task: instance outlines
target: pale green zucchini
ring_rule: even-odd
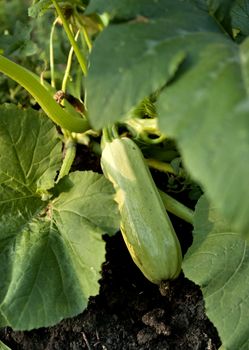
[[[180,245],[170,220],[164,207],[163,203],[141,152],[135,143],[130,138],[117,138],[109,142],[106,142],[102,153],[101,164],[104,174],[114,185],[116,192],[116,199],[118,203],[121,216],[121,231],[126,244],[133,260],[146,277],[152,282],[159,285],[162,280],[174,279],[179,275],[181,268],[182,257]]]

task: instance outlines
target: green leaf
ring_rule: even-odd
[[[225,349],[236,349],[245,350],[249,348],[249,340],[248,336],[249,330],[248,318],[249,308],[248,294],[249,286],[249,249],[248,242],[239,236],[217,211],[216,207],[210,206],[206,198],[202,197],[197,204],[194,221],[194,242],[184,258],[183,269],[185,276],[201,286],[205,302],[206,310],[207,315],[217,328],[222,342]]]
[[[15,180],[16,186],[20,192],[25,192],[29,187],[29,192],[35,193],[37,189],[46,190],[53,187],[56,173],[60,167],[61,161],[61,153],[62,145],[59,139],[56,129],[51,121],[43,114],[32,109],[23,110],[11,104],[0,106],[0,145],[1,149],[0,160],[0,178],[1,184],[10,190],[9,183]]]
[[[246,160],[249,156],[249,121],[248,117],[249,107],[248,99],[249,95],[249,40],[245,41],[240,47],[225,37],[201,33],[197,36],[185,38],[185,42],[188,46],[189,59],[178,79],[165,89],[159,98],[157,105],[159,116],[159,125],[161,130],[171,137],[176,138],[186,166],[192,176],[201,183],[210,199],[214,202],[237,231],[248,234],[249,220],[248,174],[249,170]]]
[[[51,5],[51,0],[33,0],[33,1],[32,5],[28,8],[28,13],[30,17],[36,18],[43,15]]]
[[[52,3],[51,0],[33,0],[33,4],[29,7],[28,12],[29,16],[32,17],[36,18],[45,14],[49,8],[51,8]],[[84,9],[86,5],[85,2],[88,0],[73,0],[67,1],[59,0],[57,1],[61,8],[70,9],[76,8],[76,6],[77,6]]]
[[[231,22],[230,11],[233,4],[237,0],[207,0],[209,11],[224,27],[228,32],[231,32]]]
[[[54,179],[61,163],[61,143],[58,138],[56,130],[50,120],[40,113],[30,109],[26,110],[22,110],[12,105],[0,106],[0,147],[1,151],[0,156],[0,229],[2,239],[12,235],[21,229],[26,220],[32,217],[45,206],[45,202],[42,202],[36,191],[44,191],[52,187],[54,183]]]
[[[238,29],[242,35],[247,36],[249,35],[249,1],[247,0],[237,0],[234,4],[231,10],[231,12],[232,24],[233,28]]]
[[[60,164],[61,152],[61,144],[58,139],[56,129],[50,121],[39,113],[31,110],[24,111],[11,106],[1,108],[0,127],[0,273],[0,326],[8,325],[15,329],[23,330],[52,325],[64,318],[73,316],[79,313],[86,307],[89,296],[98,294],[101,265],[105,258],[105,244],[101,236],[104,232],[112,234],[119,228],[119,219],[117,206],[114,200],[114,191],[112,185],[101,175],[90,172],[73,173],[62,179],[58,185],[59,190],[57,198],[45,201],[38,195],[51,186]]]
[[[12,350],[2,342],[0,340],[0,350]]]
[[[21,57],[22,55],[27,56],[33,55],[38,52],[38,48],[35,43],[31,41],[31,35],[32,27],[31,25],[27,25],[19,21],[17,21],[14,26],[14,30],[12,36],[10,33],[0,36],[0,47],[5,55]]]
[[[89,118],[94,128],[100,128],[121,119],[125,118],[132,108],[138,104],[142,99],[163,86],[168,81],[172,79],[185,58],[189,43],[188,38],[193,41],[201,37],[202,33],[210,33],[210,41],[216,33],[221,32],[214,21],[204,12],[192,5],[181,1],[166,0],[164,17],[144,20],[136,20],[125,24],[111,25],[96,39],[90,59],[90,67],[86,82]]]
[[[101,234],[105,233],[114,234],[119,229],[119,215],[118,209],[113,197],[114,195],[114,191],[112,185],[106,180],[104,176],[98,174],[90,171],[86,171],[84,172],[74,172],[68,177],[64,177],[59,184],[59,189],[61,193],[52,203],[54,217],[57,223],[61,222],[61,230],[78,231],[77,227],[83,225],[87,227],[91,230]],[[93,257],[94,260],[96,258],[95,253]]]
[[[90,172],[77,172],[69,175],[65,180],[70,182],[71,188],[65,185],[65,191],[47,205],[46,211],[41,212],[34,218],[26,222],[19,234],[0,241],[1,276],[4,282],[1,289],[1,304],[0,311],[2,317],[8,325],[15,329],[23,330],[52,325],[64,318],[73,316],[81,312],[87,305],[89,297],[98,294],[101,266],[105,259],[105,244],[101,237],[101,233],[114,232],[118,229],[119,223],[116,205],[113,199],[114,192],[110,183],[101,175]]]
[[[170,13],[174,8],[175,6],[173,1],[165,0],[138,0],[127,0],[123,1],[115,0],[91,0],[89,6],[87,7],[86,14],[97,13],[101,14],[107,12],[111,18],[130,19],[139,16],[143,16],[151,18],[156,17],[165,17],[165,15]]]
[[[190,0],[194,3],[200,8],[207,12],[216,19],[219,24],[230,34],[232,34],[231,19],[231,9],[236,0]]]

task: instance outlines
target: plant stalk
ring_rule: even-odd
[[[146,158],[145,160],[147,164],[149,167],[160,171],[166,173],[170,173],[176,175],[177,175],[176,172],[172,166],[168,163],[166,163],[161,161],[155,160],[157,159]]]
[[[53,98],[50,93],[40,82],[38,77],[30,71],[15,63],[0,54],[0,72],[2,72],[11,78],[25,88],[34,98],[39,104],[43,110],[48,116],[51,119],[62,128],[75,132],[84,132],[89,129],[89,124],[87,120],[80,117],[78,113],[72,109],[69,114],[66,107],[63,109]]]
[[[57,17],[56,20],[53,22],[50,34],[50,41],[49,45],[50,57],[50,63],[51,81],[51,85],[54,89],[56,87],[55,82],[55,77],[54,60],[54,52],[53,41],[55,29],[55,27],[58,21]]]
[[[86,60],[79,48],[76,42],[68,24],[58,4],[56,0],[51,0],[54,5],[63,25],[64,29],[73,48],[76,56],[81,67],[83,74],[86,75],[87,73],[87,65]]]
[[[166,209],[168,211],[176,216],[193,225],[193,223],[194,211],[190,209],[170,196],[164,192],[160,190],[159,189],[159,193],[161,197],[161,198]]]
[[[73,47],[71,47],[68,56],[67,63],[63,79],[62,84],[62,88],[60,89],[64,92],[66,92],[66,87],[68,80],[70,72],[70,71],[72,64],[73,53],[74,51]],[[75,41],[77,41],[80,31],[78,31],[75,36]]]

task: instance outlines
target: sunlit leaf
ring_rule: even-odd
[[[249,346],[249,340],[248,336],[249,328],[248,322],[249,304],[248,296],[249,286],[249,247],[248,242],[238,235],[217,211],[216,208],[210,205],[205,197],[201,197],[196,208],[194,223],[194,242],[184,258],[183,267],[184,274],[200,286],[203,293],[207,315],[217,328],[220,338],[225,349],[235,349],[246,350]]]

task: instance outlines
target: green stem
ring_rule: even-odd
[[[140,136],[142,140],[143,140],[148,144],[158,144],[162,142],[166,139],[166,136],[165,135],[161,135],[154,138],[153,138],[148,135],[152,135],[152,134],[144,133],[142,133],[138,136]],[[153,136],[155,136],[155,135],[154,133]]]
[[[82,29],[84,38],[88,48],[89,52],[91,52],[92,48],[92,43],[87,31],[83,25]]]
[[[85,29],[85,25],[84,21],[82,21],[81,17],[77,12],[76,15],[76,24],[78,21],[79,25],[77,25],[81,28],[85,42],[90,53],[92,49],[92,42],[90,37],[88,33],[86,27]]]
[[[55,77],[54,60],[54,55],[53,40],[55,29],[55,27],[58,21],[58,18],[55,18],[57,19],[53,22],[50,34],[50,41],[49,45],[50,53],[50,63],[51,81],[51,85],[54,89],[56,87],[55,82]]]
[[[166,139],[166,135],[161,134],[161,133],[157,126],[157,118],[146,119],[136,118],[131,118],[125,122],[126,126],[130,130],[134,137],[142,139],[145,142],[149,144],[157,144],[162,142]]]
[[[125,123],[126,125],[137,132],[138,134],[145,131],[149,133],[153,133],[157,135],[160,135],[160,132],[157,126],[157,120],[156,118],[146,119],[136,118],[132,118],[125,121]]]
[[[110,135],[110,129],[109,131],[108,127],[104,128],[103,128],[101,141],[101,145],[103,146],[106,144],[104,143],[111,142],[112,138]]]
[[[64,75],[62,83],[62,91],[66,92],[66,87],[69,76],[72,63],[72,59],[74,51],[73,47],[71,47],[69,52],[68,57],[67,63]],[[75,41],[77,41],[80,32],[79,29],[75,36]]]
[[[56,0],[51,0],[54,5],[59,16],[63,25],[64,29],[73,48],[76,56],[81,67],[83,74],[86,75],[87,73],[87,65],[86,60],[79,48],[75,40],[74,41],[73,33],[72,33],[66,20]]]
[[[166,209],[168,211],[176,216],[193,225],[193,223],[194,211],[190,209],[170,196],[164,192],[160,190],[159,189],[159,193]]]
[[[6,58],[0,54],[0,72],[4,73],[22,86],[31,94],[41,107],[46,114],[57,124],[63,128],[75,132],[83,132],[89,129],[89,125],[88,121],[80,117],[80,114],[75,111],[68,112],[66,107],[63,109],[53,98],[50,93],[40,82],[38,77],[28,70]]]
[[[170,173],[176,175],[177,175],[175,171],[172,166],[168,163],[167,163],[153,159],[148,158],[144,160],[146,161],[146,162],[149,167],[160,171],[166,173]]]
[[[59,173],[58,177],[57,182],[65,176],[68,175],[72,165],[75,158],[76,152],[76,143],[70,138],[66,141],[65,146],[65,156],[63,160],[62,166]]]

